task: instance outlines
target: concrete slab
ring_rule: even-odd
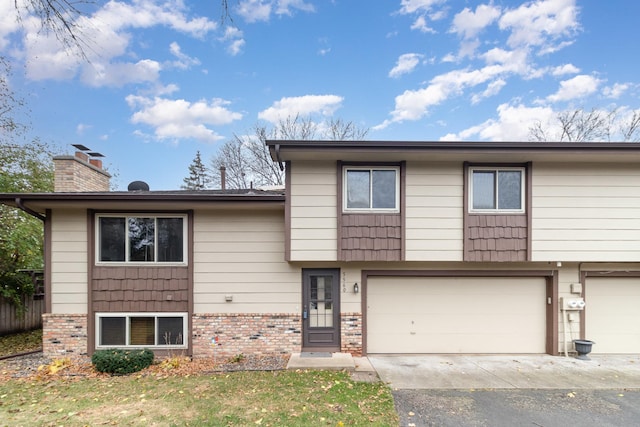
[[[305,357],[305,355],[300,353],[293,353],[290,357],[287,367],[287,369],[331,369],[340,370],[344,369],[349,370],[355,370],[356,366],[352,355],[348,353],[331,353],[330,357]]]
[[[444,355],[395,356],[374,355],[367,358],[382,380],[395,389],[508,389],[515,388],[538,389],[589,389],[640,388],[640,356],[633,355],[607,356],[592,355],[590,361],[586,361],[556,356],[540,355]]]

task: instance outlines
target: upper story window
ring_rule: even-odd
[[[525,175],[524,168],[514,168],[508,167],[502,168],[480,167],[469,168],[469,177],[471,190],[469,207],[471,212],[504,213],[521,213],[525,211],[524,202],[524,177]]]
[[[373,168],[361,167],[345,167],[343,171],[344,174],[343,205],[345,212],[351,211],[392,212],[399,212],[399,167],[377,167]]]
[[[103,263],[184,263],[186,251],[186,215],[178,215],[157,216],[149,215],[98,215],[97,220],[97,261]]]

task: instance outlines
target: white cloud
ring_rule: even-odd
[[[412,14],[418,12],[429,12],[434,6],[443,2],[443,0],[401,0],[401,8],[399,13],[404,14]]]
[[[499,28],[512,31],[507,42],[510,47],[531,46],[540,46],[544,49],[549,49],[549,45],[558,38],[572,35],[580,28],[577,19],[578,10],[574,0],[538,0],[525,3],[514,9],[507,10],[499,20]]]
[[[75,52],[65,49],[53,35],[42,33],[39,19],[29,16],[23,18],[21,27],[24,31],[23,46],[28,78],[35,80],[53,79],[70,80],[81,74],[84,82],[96,86],[102,85],[121,86],[130,83],[157,81],[159,69],[154,64],[158,64],[156,60],[138,58],[131,50],[132,39],[131,30],[163,26],[195,38],[202,38],[217,28],[217,24],[207,18],[200,17],[190,18],[183,2],[158,2],[151,0],[134,0],[129,3],[113,0],[106,3],[92,15],[80,17],[75,23],[76,29],[87,44],[84,52],[90,61],[85,61]],[[185,55],[178,58],[192,65],[197,59],[189,58]]]
[[[565,65],[555,67],[552,69],[551,74],[555,76],[559,76],[569,74],[575,74],[579,72],[581,70],[572,64],[563,64]]]
[[[105,63],[101,64],[99,63],[93,64],[93,67],[83,67],[83,72],[81,76],[82,81],[89,86],[100,87],[104,86],[117,87],[121,87],[126,84],[137,83],[146,83],[158,81],[160,72],[162,68],[158,62],[146,59],[135,63],[117,62]]]
[[[310,12],[314,12],[315,8],[312,3],[308,3],[302,0],[241,0],[237,6],[236,10],[237,14],[243,18],[247,23],[261,22],[265,22],[270,20],[272,14],[292,16],[295,10]]]
[[[4,1],[0,3],[0,51],[2,51],[10,45],[9,36],[20,29],[20,22],[19,22],[13,1]]]
[[[493,96],[497,95],[506,84],[506,81],[502,79],[498,79],[489,83],[484,91],[478,94],[474,94],[471,99],[472,104],[476,104],[480,102],[484,99]]]
[[[456,134],[447,134],[441,140],[471,140],[475,139],[495,141],[525,141],[529,140],[530,128],[537,122],[548,123],[555,118],[556,114],[550,107],[529,107],[521,105],[500,104],[497,109],[498,119],[490,119],[480,124],[471,127]]]
[[[546,99],[551,102],[566,101],[587,96],[597,91],[598,87],[602,81],[592,76],[586,75],[579,75],[571,79],[560,82],[560,88],[555,94],[549,95]]]
[[[616,99],[623,95],[626,91],[630,89],[630,85],[626,83],[620,84],[622,83],[615,83],[614,85],[603,88],[603,95],[609,98]]]
[[[455,70],[435,77],[426,88],[415,90],[408,90],[395,98],[395,109],[391,113],[393,119],[385,124],[393,122],[401,122],[407,120],[418,120],[428,113],[429,108],[441,103],[453,95],[460,94],[464,89],[488,82],[506,71],[502,65],[490,65],[481,69],[475,70]],[[380,125],[375,128],[381,129]]]
[[[86,131],[92,128],[92,125],[89,125],[81,123],[76,126],[76,134],[80,135],[80,136],[84,135],[85,131]]]
[[[238,55],[242,50],[245,44],[245,41],[243,37],[243,32],[236,27],[228,26],[225,30],[224,36],[220,38],[221,41],[225,41],[229,42],[227,47],[227,51],[233,56]]]
[[[180,69],[187,69],[192,66],[201,64],[199,58],[193,58],[189,56],[182,52],[180,45],[176,42],[172,42],[169,47],[170,53],[176,57],[176,61],[171,62],[173,66]]]
[[[486,27],[494,22],[500,15],[500,8],[492,5],[479,5],[474,12],[467,8],[455,15],[451,31],[466,39],[475,37]]]
[[[136,109],[131,118],[131,123],[148,125],[154,129],[154,137],[159,140],[167,140],[194,139],[204,142],[214,142],[223,138],[210,128],[210,126],[225,125],[242,118],[242,114],[231,111],[226,107],[230,102],[220,99],[214,99],[209,102],[205,100],[190,102],[183,99],[175,100],[157,97],[153,98],[131,95],[125,99],[132,109]]]
[[[262,111],[258,115],[259,118],[273,123],[277,123],[281,120],[298,115],[306,116],[313,114],[320,114],[324,116],[331,116],[341,105],[343,98],[336,95],[306,95],[298,97],[285,97],[276,102],[270,107]]]
[[[417,30],[424,33],[437,33],[434,29],[429,26],[424,16],[419,16],[414,22],[411,26],[410,29],[415,30]]]
[[[423,55],[415,53],[408,53],[400,56],[397,61],[395,66],[389,73],[389,77],[395,78],[405,74],[411,73],[420,62],[423,57]]]

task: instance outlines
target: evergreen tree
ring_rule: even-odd
[[[200,151],[197,151],[196,156],[189,167],[189,176],[183,179],[184,184],[180,188],[187,190],[203,190],[208,188],[212,179],[207,169],[201,159]]]

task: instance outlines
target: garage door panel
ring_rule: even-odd
[[[371,353],[545,353],[546,298],[544,278],[433,278],[399,277],[395,278],[369,278],[367,293],[367,350]]]
[[[593,353],[625,354],[632,353],[640,353],[640,278],[608,277],[610,278],[588,278],[586,284],[586,301],[587,305],[585,311],[586,318],[585,333],[586,338],[595,342]]]

